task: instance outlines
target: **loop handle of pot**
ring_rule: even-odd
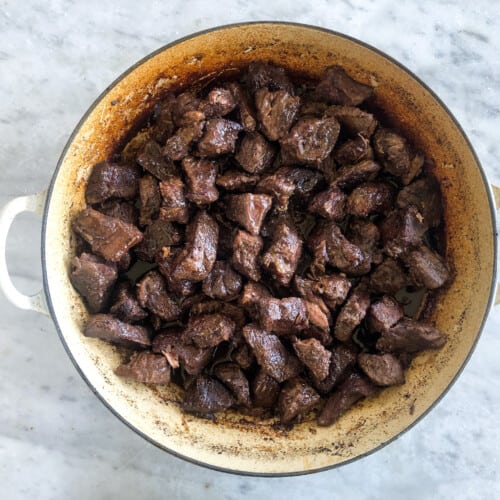
[[[497,211],[499,211],[500,209],[500,187],[491,184],[491,188],[493,193],[495,204]],[[500,303],[500,281],[497,285],[495,299],[495,305],[499,305]]]
[[[47,195],[46,191],[35,194],[26,196],[18,197],[10,201],[0,209],[0,289],[9,301],[19,308],[36,311],[44,314],[49,315],[48,307],[47,306],[43,289],[33,295],[25,295],[18,290],[13,283],[8,270],[6,256],[6,246],[9,230],[14,220],[20,213],[27,212],[32,212],[42,216]]]

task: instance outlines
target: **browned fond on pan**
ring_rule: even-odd
[[[306,26],[269,23],[233,26],[202,33],[161,50],[134,68],[104,94],[77,130],[62,158],[48,208],[44,243],[48,289],[55,319],[67,348],[91,385],[121,418],[159,445],[193,460],[229,470],[263,474],[304,472],[338,464],[370,451],[396,436],[422,415],[439,397],[459,371],[474,343],[487,309],[494,266],[494,235],[486,188],[474,156],[457,126],[433,96],[411,76],[378,52],[334,33]],[[431,317],[450,339],[441,351],[425,353],[417,358],[409,371],[405,386],[391,388],[357,406],[331,428],[317,428],[313,421],[305,422],[288,431],[275,429],[270,421],[260,422],[232,413],[218,417],[217,423],[182,414],[178,405],[179,390],[173,387],[155,389],[118,378],[112,373],[122,356],[121,351],[98,340],[85,338],[80,334],[87,314],[80,299],[68,281],[67,271],[74,249],[70,227],[71,218],[84,206],[84,188],[92,165],[107,157],[138,117],[153,105],[157,96],[166,89],[176,89],[207,75],[213,76],[231,68],[243,67],[253,60],[265,60],[316,77],[330,64],[340,64],[355,78],[376,87],[376,103],[386,110],[390,120],[404,131],[433,161],[446,200],[447,257],[454,267],[456,279],[449,289],[441,293]]]

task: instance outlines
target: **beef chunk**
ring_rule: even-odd
[[[345,217],[345,206],[347,197],[338,187],[334,186],[315,195],[309,204],[308,211],[314,214],[317,214],[329,220],[340,221]]]
[[[176,279],[172,273],[176,259],[182,250],[179,248],[163,247],[161,251],[157,254],[156,261],[158,264],[158,269],[165,279],[166,281],[168,290],[172,293],[184,297],[192,296],[197,290],[197,283],[184,279]]]
[[[116,218],[128,224],[137,225],[138,221],[138,212],[136,208],[133,204],[129,202],[121,201],[115,199],[111,199],[101,204],[98,210],[102,213],[110,217]]]
[[[272,195],[276,200],[280,208],[286,210],[289,198],[294,194],[296,188],[296,184],[293,179],[291,174],[293,169],[289,167],[282,167],[271,174],[263,176],[257,185],[256,191],[266,193]]]
[[[192,92],[187,91],[182,93],[177,96],[173,104],[172,109],[172,116],[174,120],[176,126],[183,126],[186,122],[186,114],[188,117],[194,112],[198,112],[200,105],[200,99]]]
[[[226,190],[231,191],[245,191],[255,186],[259,182],[260,177],[256,175],[249,175],[236,169],[232,169],[227,171],[223,174],[218,175],[216,179],[216,185]]]
[[[117,272],[116,265],[104,261],[98,257],[87,253],[83,253],[78,257],[74,257],[72,261],[72,267],[70,275],[70,280],[75,289],[84,297],[88,306],[90,312],[95,313],[100,311],[106,306],[113,287],[117,278]]]
[[[198,211],[188,226],[186,233],[186,243],[184,248],[176,258],[173,266],[172,275],[175,280],[182,280],[201,281],[207,277],[211,270],[216,260],[218,236],[218,226],[214,219],[208,215],[205,211]]]
[[[222,314],[217,313],[210,314],[191,316],[187,326],[183,334],[184,338],[194,343],[197,347],[204,348],[213,347],[219,344],[223,341],[229,340],[234,334],[236,327],[235,321]]]
[[[352,215],[360,217],[367,217],[373,214],[380,214],[389,212],[393,208],[394,198],[394,190],[391,185],[383,182],[369,182],[359,186],[352,191],[347,201],[347,212]]]
[[[377,349],[384,352],[394,352],[398,353],[405,352],[411,353],[427,349],[438,349],[442,347],[446,340],[444,335],[438,330],[431,325],[414,320],[410,318],[404,318],[395,325],[389,329],[384,331],[376,344]]]
[[[379,355],[375,354],[361,353],[358,357],[358,363],[360,367],[367,376],[375,385],[382,386],[388,386],[404,384],[405,380],[403,368],[401,364],[397,358],[390,354],[385,354]]]
[[[380,225],[380,230],[385,252],[390,256],[395,258],[407,251],[411,247],[421,244],[422,237],[428,228],[424,222],[422,216],[415,206],[412,205],[404,209],[398,209],[393,211],[384,219]]]
[[[160,208],[161,198],[157,180],[152,175],[144,175],[139,181],[140,216],[140,224],[145,225],[150,224],[153,219],[157,217]]]
[[[110,313],[116,316],[121,320],[128,323],[132,323],[140,321],[148,316],[148,313],[143,309],[141,307],[129,285],[127,282],[121,282],[117,287],[115,294],[114,303],[110,309]]]
[[[226,214],[229,219],[237,222],[249,232],[254,235],[258,235],[264,219],[271,207],[272,203],[272,199],[270,195],[260,194],[245,193],[238,195],[229,196]]]
[[[165,159],[161,146],[156,141],[148,141],[144,146],[142,151],[137,157],[137,163],[148,172],[161,181],[167,180],[171,175],[175,175],[177,172],[177,167],[171,162]]]
[[[257,373],[252,382],[252,388],[253,402],[255,407],[272,408],[278,399],[280,392],[280,384],[275,379],[268,375],[261,369]]]
[[[151,137],[158,143],[163,144],[167,138],[173,133],[175,126],[173,119],[173,108],[175,105],[176,99],[173,93],[168,92],[157,105],[156,103],[153,114],[153,120],[154,124],[151,131]],[[154,175],[156,173],[150,172]]]
[[[368,315],[368,325],[371,331],[376,332],[383,332],[394,326],[397,322],[403,318],[404,313],[403,308],[399,302],[394,298],[388,295],[384,295],[382,298],[373,303],[370,307]]]
[[[340,311],[335,324],[334,333],[335,337],[340,341],[347,342],[351,339],[354,329],[358,326],[365,317],[370,304],[370,296],[364,284],[359,284],[353,291]]]
[[[159,253],[163,247],[179,244],[181,240],[181,235],[178,229],[171,223],[160,219],[156,220],[146,227],[143,240],[140,244],[135,247],[135,252],[139,259],[148,262],[154,262]]]
[[[331,352],[326,349],[317,339],[311,338],[303,340],[297,340],[293,345],[295,352],[298,357],[311,372],[314,377],[319,381],[323,380],[328,376],[331,358]]]
[[[235,324],[237,329],[240,329],[246,323],[244,311],[239,307],[230,303],[214,300],[208,300],[204,301],[201,301],[191,306],[190,316],[199,316],[205,314],[213,314],[218,313],[231,319]]]
[[[73,229],[86,241],[90,244],[93,252],[100,255],[106,260],[114,262],[118,262],[128,250],[143,240],[143,235],[135,226],[125,223],[118,219],[104,215],[97,211],[90,208],[86,208],[79,213],[73,223]]]
[[[353,136],[357,136],[360,134],[367,138],[371,137],[377,126],[377,121],[373,115],[354,106],[332,106],[326,111],[326,116],[333,116],[340,122],[342,130],[347,132]]]
[[[217,175],[217,165],[210,161],[203,159],[196,159],[192,157],[185,157],[182,162],[182,165],[187,181],[188,192],[186,197],[191,201],[197,204],[206,204],[211,203],[217,200],[219,195],[215,186],[215,182]]]
[[[260,88],[255,95],[255,103],[257,110],[257,116],[262,131],[267,138],[272,141],[277,141],[288,133],[297,115],[300,104],[300,98],[297,96],[293,96],[285,90],[270,91],[264,88]]]
[[[206,100],[200,104],[200,109],[207,118],[227,116],[236,106],[236,100],[230,90],[223,88],[213,88],[208,94]]]
[[[235,270],[254,281],[259,281],[261,277],[261,273],[258,261],[259,255],[263,247],[263,241],[260,236],[252,235],[242,230],[238,230],[233,241],[233,252],[231,262]]]
[[[296,376],[300,373],[301,368],[298,359],[289,352],[281,342],[278,337],[263,330],[254,324],[248,324],[243,329],[243,334],[246,341],[252,349],[258,363],[264,372],[280,383]]]
[[[226,409],[232,406],[235,402],[229,391],[221,383],[215,379],[204,375],[199,375],[189,387],[184,395],[183,408],[187,412],[199,414],[212,414]]]
[[[324,177],[320,172],[306,168],[301,168],[295,167],[290,170],[290,178],[295,182],[295,190],[294,194],[299,198],[303,199],[307,202],[318,190],[319,188],[323,187],[324,181]]]
[[[338,169],[333,183],[340,188],[346,190],[352,189],[357,185],[369,180],[373,180],[381,168],[379,164],[372,160],[363,160],[363,161],[350,165],[345,165]]]
[[[256,130],[256,125],[255,112],[252,107],[249,99],[246,93],[238,83],[234,82],[229,82],[226,86],[231,92],[237,104],[239,121],[243,127],[245,131],[251,132]]]
[[[137,297],[141,307],[149,310],[161,318],[166,321],[173,321],[179,318],[181,312],[178,304],[174,299],[167,291],[166,284],[162,276],[156,271],[150,271],[143,277],[137,285]]]
[[[235,158],[242,168],[248,172],[254,174],[260,173],[269,168],[272,164],[276,155],[275,147],[271,144],[258,132],[253,132],[245,134],[236,153]]]
[[[429,227],[437,227],[441,222],[443,211],[442,197],[440,187],[438,181],[433,177],[428,176],[413,182],[401,190],[397,197],[397,206],[400,208],[405,208],[413,204],[422,215],[426,225]]]
[[[221,118],[217,118],[206,121],[205,130],[203,136],[198,143],[197,152],[199,156],[213,158],[224,154],[235,152],[235,146],[238,135],[242,128],[239,123],[229,120]]]
[[[167,139],[163,152],[164,156],[171,160],[180,160],[189,154],[192,143],[202,137],[205,124],[203,121],[197,121],[188,126],[179,128],[174,135]]]
[[[269,292],[267,288],[262,285],[258,283],[253,282],[249,282],[245,284],[242,292],[239,299],[239,304],[254,317],[257,315],[258,309],[259,304],[263,299],[272,297],[271,293]]]
[[[185,195],[185,187],[180,177],[172,176],[159,183],[160,192],[163,200],[163,204],[160,208],[160,219],[169,222],[177,222],[181,224],[187,224],[189,217],[189,210]]]
[[[338,274],[322,275],[318,281],[318,289],[323,299],[330,309],[334,309],[345,301],[349,292],[351,287],[351,283],[345,276]]]
[[[361,399],[374,395],[377,391],[376,387],[364,377],[356,373],[351,373],[339,387],[337,391],[332,394],[327,400],[318,418],[318,425],[323,426],[327,426],[331,425],[346,411]]]
[[[285,424],[289,423],[293,420],[301,421],[307,412],[314,408],[320,401],[320,397],[314,389],[310,386],[301,378],[296,378],[287,382],[281,391],[278,402],[278,406],[281,422]]]
[[[450,278],[450,273],[444,259],[425,245],[421,245],[404,256],[404,263],[408,266],[411,277],[417,286],[422,286],[428,289],[437,289],[444,285]]]
[[[112,343],[117,344],[134,349],[142,349],[150,346],[150,341],[147,329],[145,327],[127,324],[121,321],[108,314],[96,314],[90,316],[84,330],[84,335],[88,337],[98,338]]]
[[[242,369],[247,370],[253,365],[255,361],[255,357],[254,357],[250,347],[246,342],[236,347],[232,354],[232,358]]]
[[[246,377],[238,365],[234,363],[223,363],[216,366],[214,370],[214,375],[229,388],[236,399],[236,404],[240,406],[251,407],[250,390],[249,383]]]
[[[107,161],[105,161],[95,165],[89,178],[87,184],[86,193],[85,195],[87,203],[91,204],[100,203],[110,198],[116,198],[131,199],[135,197],[138,190],[139,170],[136,166],[126,165],[121,165]]]
[[[137,352],[132,355],[128,363],[123,363],[116,368],[115,373],[119,376],[133,379],[138,382],[154,384],[168,384],[170,381],[170,367],[167,360],[164,356],[147,352]]]
[[[335,118],[305,118],[301,119],[293,126],[288,134],[281,138],[280,142],[282,159],[284,163],[316,164],[326,159],[331,152],[337,140],[339,134],[340,128],[339,124]]]
[[[203,282],[203,292],[208,296],[214,299],[225,300],[229,301],[235,299],[241,291],[242,283],[242,278],[232,267],[228,261],[216,261],[210,273]]]
[[[375,264],[382,262],[383,258],[382,250],[380,246],[381,235],[378,226],[369,220],[365,219],[350,219],[347,231],[347,236],[352,243],[356,245],[369,255],[371,262]]]
[[[253,93],[262,88],[267,88],[271,90],[283,89],[293,93],[293,86],[288,77],[284,69],[275,65],[259,61],[250,63],[246,74],[244,80],[250,91]]]
[[[401,265],[395,260],[387,257],[383,262],[374,269],[370,276],[370,282],[369,280],[370,289],[377,293],[382,293],[395,294],[395,293],[409,284],[409,279]]]
[[[369,140],[362,135],[361,135],[353,139],[348,140],[336,148],[334,152],[334,157],[337,162],[342,165],[351,165],[365,160],[369,160],[373,159],[373,152]]]
[[[297,268],[298,263],[302,253],[303,242],[296,230],[286,223],[279,223],[276,227],[271,244],[267,251],[263,255],[261,261],[262,265],[266,270],[275,279],[284,286],[288,286]]]
[[[315,90],[315,93],[318,98],[336,104],[352,106],[357,106],[373,94],[373,88],[352,79],[341,66],[333,66],[326,69],[322,77]]]

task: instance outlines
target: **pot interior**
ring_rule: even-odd
[[[226,470],[258,474],[302,473],[339,464],[369,452],[394,438],[421,417],[443,393],[461,369],[475,343],[489,305],[494,269],[494,231],[489,193],[479,165],[462,132],[447,112],[430,92],[397,64],[365,45],[329,31],[300,25],[262,23],[231,26],[202,33],[165,47],[138,64],[117,81],[101,96],[76,129],[64,152],[54,177],[47,207],[43,243],[46,290],[54,319],[68,352],[92,388],[121,419],[159,446],[194,461]],[[112,372],[125,354],[122,350],[95,339],[87,339],[81,334],[87,315],[84,305],[68,280],[68,271],[75,249],[70,225],[73,218],[85,205],[84,192],[87,179],[94,164],[108,157],[139,117],[152,108],[158,96],[167,89],[178,89],[204,77],[215,77],[225,71],[243,67],[255,60],[271,61],[290,70],[318,77],[327,66],[340,63],[354,78],[376,87],[376,104],[385,110],[389,120],[407,134],[435,165],[435,174],[441,183],[446,207],[446,253],[455,273],[455,280],[447,290],[440,293],[430,317],[449,337],[443,350],[419,354],[408,371],[406,385],[388,389],[356,406],[330,428],[318,428],[314,421],[306,421],[287,431],[274,428],[271,421],[259,422],[232,412],[217,418],[217,423],[183,414],[179,407],[180,389],[161,387],[154,388],[119,378]]]

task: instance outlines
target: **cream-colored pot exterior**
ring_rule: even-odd
[[[198,463],[234,472],[266,475],[304,473],[337,465],[370,452],[393,439],[417,421],[445,392],[462,368],[475,344],[491,301],[495,269],[494,219],[490,193],[477,160],[461,129],[434,95],[402,67],[376,50],[339,34],[313,27],[276,23],[259,23],[224,27],[192,36],[163,48],[138,64],[113,84],[97,101],[78,126],[64,152],[49,191],[45,210],[42,246],[46,297],[50,311],[69,354],[88,383],[112,411],[136,431],[162,448]],[[218,416],[216,423],[181,413],[179,405],[180,390],[172,387],[153,388],[116,377],[112,371],[122,359],[122,351],[100,340],[85,338],[81,333],[87,317],[84,305],[68,280],[68,270],[74,253],[71,220],[85,205],[84,192],[87,179],[94,164],[108,157],[136,119],[153,106],[158,95],[167,89],[176,89],[207,75],[214,76],[229,69],[244,66],[254,60],[269,61],[317,78],[328,65],[340,64],[356,79],[376,87],[376,102],[435,164],[435,173],[441,182],[446,208],[447,258],[456,273],[454,283],[439,297],[430,319],[448,335],[448,342],[442,350],[419,355],[409,370],[406,385],[388,389],[356,406],[330,428],[318,428],[313,420],[305,422],[288,431],[273,429],[271,421],[259,422],[235,413]]]

